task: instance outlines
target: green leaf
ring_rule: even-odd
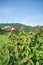
[[[32,64],[28,61],[27,65],[31,65]]]
[[[32,65],[34,65],[34,62],[31,60],[29,60]]]
[[[40,65],[39,60],[38,62],[37,60],[36,65]]]
[[[43,43],[43,41],[42,37],[40,37],[36,39],[40,42],[38,43]]]
[[[26,62],[27,61],[24,57],[20,62],[20,64],[22,64]]]

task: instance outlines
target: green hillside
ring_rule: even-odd
[[[41,26],[36,26],[34,27],[25,25],[18,23],[1,23],[0,25],[0,29],[4,27],[5,26],[11,26],[15,28],[16,29],[16,33],[21,27],[23,27],[25,32],[29,32],[33,30],[35,30],[39,27]],[[6,30],[8,29],[4,30],[4,31],[8,31]],[[43,27],[42,25],[41,27]],[[1,29],[0,31],[1,33]]]
[[[0,25],[0,29],[1,28],[5,26],[11,26],[15,27],[16,31],[17,29],[17,32],[20,27],[24,27],[24,31],[28,32],[34,29],[33,28],[32,26],[28,26],[18,23],[12,23],[8,24],[8,23],[5,24],[1,23]]]

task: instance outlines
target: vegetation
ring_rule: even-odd
[[[13,26],[16,30],[16,31],[20,30],[18,29],[23,26],[24,27],[24,31],[27,32],[31,31],[32,29],[33,31],[33,27],[32,26],[28,26],[18,23],[14,23],[16,24],[12,23],[9,24],[7,23],[3,24],[0,24],[0,28],[4,27],[5,26]]]
[[[24,27],[20,27],[18,30],[18,33],[16,30],[11,32],[10,31],[5,34],[1,35],[3,34],[0,34],[0,65],[43,65],[43,27],[39,26],[37,27],[36,27],[29,32],[26,32],[24,29]]]

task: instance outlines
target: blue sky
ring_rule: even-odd
[[[0,0],[0,23],[22,23],[22,24],[34,26],[39,25],[43,25],[43,0]]]

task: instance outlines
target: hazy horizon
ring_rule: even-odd
[[[35,26],[39,25],[43,25],[43,0],[0,0],[0,23],[20,23],[26,25]]]

